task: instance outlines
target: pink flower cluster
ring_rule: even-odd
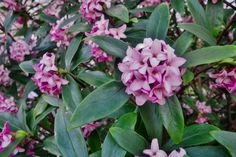
[[[0,85],[9,86],[11,81],[9,76],[10,72],[7,68],[4,67],[4,65],[0,65]]]
[[[109,30],[109,20],[104,19],[104,16],[102,16],[100,21],[97,21],[92,28],[91,32],[87,33],[85,33],[87,37],[88,36],[109,36],[113,37],[117,39],[126,38],[126,36],[124,33],[126,29],[126,25],[122,25],[121,27],[117,28],[110,28]],[[109,61],[107,62],[112,61],[112,56],[110,56],[105,52],[96,44],[91,41],[87,41],[85,42],[91,46],[91,53],[94,57],[98,59],[98,62]]]
[[[111,0],[78,0],[81,2],[80,11],[83,17],[86,19],[91,23],[92,23],[98,20],[103,14],[102,12],[104,7],[109,8],[110,8],[111,4]]]
[[[14,0],[3,0],[3,3],[4,7],[5,7],[10,10],[19,11],[22,7]]]
[[[68,31],[69,27],[70,29],[70,25],[65,25],[67,26],[60,27],[61,24],[64,19],[63,17],[61,20],[57,21],[58,22],[54,25],[53,25],[51,30],[49,34],[51,38],[51,41],[56,42],[58,47],[62,46],[64,47],[68,46],[70,42],[75,35],[73,34],[69,34]]]
[[[186,61],[184,58],[178,57],[174,54],[174,49],[172,48],[162,40],[153,40],[150,38],[146,38],[143,43],[139,44],[134,48],[129,47],[127,50],[127,56],[122,60],[124,61],[117,66],[122,73],[121,81],[127,86],[126,92],[135,96],[136,101],[137,105],[143,105],[146,101],[150,101],[154,103],[158,103],[161,105],[165,104],[167,98],[174,95],[179,89],[182,83],[182,77],[181,67]]]
[[[86,138],[88,138],[90,135],[96,128],[101,126],[103,124],[100,122],[92,122],[94,123],[90,123],[83,126],[82,127],[83,136]]]
[[[210,83],[211,87],[216,87],[225,88],[229,93],[236,94],[236,68],[231,68],[233,69],[225,70],[221,70],[220,72],[216,73],[210,73],[209,75],[210,77],[215,79],[215,83]]]
[[[7,123],[6,121],[3,128],[2,127],[2,132],[0,132],[0,152],[4,151],[4,149],[10,145],[15,139],[15,138],[11,135],[15,133],[11,131],[9,125],[8,121]],[[14,157],[17,153],[26,151],[22,148],[18,146],[14,149],[14,150],[12,154],[11,153],[10,157]]]
[[[63,5],[65,0],[54,0],[53,3],[50,4],[44,11],[44,13],[50,16],[60,17],[59,16],[59,14]]]
[[[62,78],[56,73],[58,69],[57,68],[55,64],[55,55],[52,53],[46,53],[42,56],[44,57],[41,59],[39,64],[34,65],[35,74],[32,78],[32,79],[39,88],[41,92],[45,93],[49,95],[59,96],[59,93],[60,95],[62,89],[62,85],[66,85],[68,82],[68,81]]]
[[[13,114],[17,113],[18,112],[18,108],[14,100],[14,97],[10,96],[12,97],[8,98],[2,93],[0,93],[0,112],[7,112]]]
[[[19,62],[23,61],[25,57],[25,56],[30,54],[32,50],[32,47],[24,41],[19,39],[19,40],[16,41],[12,43],[12,45],[10,47],[10,57],[11,59],[16,61]]]
[[[184,157],[186,155],[186,151],[182,148],[181,147],[179,152],[175,150],[170,153],[170,155],[167,155],[167,153],[159,148],[158,140],[157,139],[153,139],[151,144],[151,148],[150,149],[146,149],[142,152],[146,155],[150,157]]]
[[[144,7],[152,6],[156,6],[160,4],[161,2],[161,0],[145,0],[143,1],[142,1],[140,5]],[[169,3],[171,1],[169,0],[165,0],[165,2]]]
[[[212,111],[211,106],[207,106],[206,103],[207,102],[203,102],[197,101],[196,104],[196,106],[199,112],[199,116],[198,117],[195,121],[197,123],[204,123],[208,121],[209,121],[208,117],[205,117],[204,114],[211,113],[212,113]]]

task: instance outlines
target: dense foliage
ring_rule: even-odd
[[[0,157],[14,156],[19,157],[31,156],[48,157],[58,156],[67,157],[205,157],[236,157],[236,92],[236,41],[236,11],[235,2],[220,0],[50,0],[1,0],[0,6]]]

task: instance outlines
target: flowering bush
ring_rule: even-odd
[[[1,0],[0,6],[0,157],[20,157],[24,156],[51,157],[57,156],[68,157],[229,157],[236,157],[236,40],[236,6],[235,1],[217,0],[48,0]]]

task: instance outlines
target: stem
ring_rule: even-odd
[[[235,10],[236,10],[236,7],[230,3],[225,0],[224,1],[224,3],[228,6]]]
[[[6,34],[14,41],[16,41],[12,35],[8,32],[7,33],[3,25],[0,23],[0,30],[1,30]]]

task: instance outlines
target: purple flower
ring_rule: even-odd
[[[9,76],[10,72],[7,68],[4,67],[4,65],[0,65],[0,85],[9,86],[11,81]]]
[[[45,53],[39,64],[34,65],[35,74],[32,78],[32,79],[39,88],[41,92],[45,93],[49,95],[59,96],[59,93],[60,95],[62,89],[62,85],[64,85],[68,84],[68,81],[59,76],[56,72],[57,71],[57,67],[55,65],[55,55],[52,53]]]
[[[92,122],[94,123],[90,123],[83,126],[82,127],[83,136],[86,138],[88,138],[90,135],[96,128],[101,126],[103,124],[100,122]]]
[[[216,87],[225,88],[229,93],[236,94],[236,68],[231,68],[233,69],[223,70],[219,71],[221,72],[213,73],[209,73],[209,77],[213,78],[215,79],[215,83],[210,83],[211,87]]]
[[[2,93],[0,93],[0,112],[7,112],[13,114],[17,113],[18,112],[18,108],[14,100],[14,97],[10,96],[12,97],[8,98]]]
[[[10,47],[10,57],[11,59],[16,61],[19,62],[24,61],[24,58],[25,56],[30,54],[32,49],[33,48],[24,41],[19,39],[19,40],[16,41],[12,43],[12,45]]]
[[[134,48],[129,47],[127,50],[127,56],[122,60],[124,61],[117,66],[122,73],[121,80],[127,87],[126,92],[135,96],[136,101],[137,105],[143,105],[146,101],[150,101],[154,103],[158,103],[161,105],[165,104],[167,98],[174,95],[179,89],[182,83],[181,75],[182,77],[181,67],[186,61],[184,58],[178,57],[174,54],[174,50],[162,40],[153,40],[149,38],[145,38],[143,43],[139,44]]]

